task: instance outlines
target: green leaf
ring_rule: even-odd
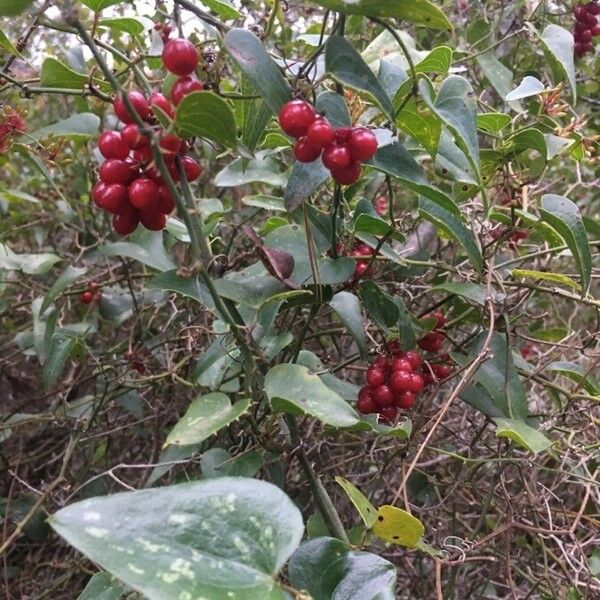
[[[244,29],[233,28],[224,37],[224,44],[230,54],[261,96],[273,113],[277,114],[282,105],[293,98],[291,91],[279,68],[267,53],[259,39],[252,33]]]
[[[428,0],[311,0],[315,3],[328,9],[348,14],[368,16],[393,17],[435,29],[452,30],[452,25],[443,11],[432,2]]]
[[[220,17],[225,20],[231,20],[236,19],[242,16],[242,13],[241,13],[231,5],[229,1],[223,0],[200,0],[201,4],[207,7],[214,12]]]
[[[439,46],[432,49],[432,51],[421,61],[414,66],[417,73],[439,73],[444,74],[448,72],[452,64],[452,60],[453,54],[452,49],[446,46]]]
[[[33,0],[0,0],[0,16],[13,16],[23,12],[33,3]]]
[[[285,191],[284,199],[286,208],[288,212],[292,212],[306,199],[323,183],[329,178],[330,174],[329,170],[323,165],[320,158],[311,163],[303,163],[295,161],[290,174]]]
[[[476,120],[477,128],[484,131],[494,133],[498,133],[508,125],[511,123],[511,118],[509,115],[502,113],[486,113],[482,114],[478,114]]]
[[[284,600],[284,595],[275,577],[301,540],[303,529],[301,513],[287,496],[275,485],[253,479],[224,477],[216,479],[92,498],[65,507],[50,518],[50,523],[57,533],[93,561],[151,600],[193,598],[216,600],[233,597],[249,600]]]
[[[167,436],[165,446],[173,444],[178,445],[188,445],[200,443],[221,429],[237,419],[248,410],[251,403],[250,399],[241,400],[232,405],[229,399],[224,393],[215,392],[201,396],[194,400],[187,410],[184,416],[180,419]]]
[[[451,209],[451,203],[446,202],[442,203],[438,203],[425,198],[419,198],[419,211],[422,217],[430,221],[445,233],[458,241],[466,252],[474,267],[481,273],[483,266],[483,260],[479,246],[473,233]]]
[[[45,311],[56,298],[73,282],[84,275],[87,272],[87,268],[79,268],[69,265],[66,269],[56,280],[46,294],[43,301],[40,309],[40,313],[44,313]]]
[[[333,374],[328,372],[326,368],[318,357],[312,352],[305,350],[301,350],[297,359],[297,363],[306,367],[311,371],[319,373],[320,378],[326,386],[330,388],[344,399],[353,402],[356,398],[359,390],[358,386],[340,379]]]
[[[142,33],[147,29],[152,28],[152,22],[148,20],[135,17],[115,17],[113,18],[108,18],[100,19],[98,23],[99,27],[104,27],[115,30],[115,31],[128,33],[132,35],[138,35]]]
[[[261,194],[249,195],[242,198],[242,204],[252,207],[260,208],[271,211],[281,212],[285,212],[284,202],[283,198],[279,197]]]
[[[581,365],[566,361],[555,361],[546,366],[544,370],[553,372],[557,372],[566,377],[574,381],[583,388],[590,394],[596,396],[600,396],[600,382],[594,376],[591,370],[586,369]]]
[[[370,529],[377,518],[377,510],[368,499],[364,496],[360,490],[349,481],[336,475],[335,480],[342,488],[345,491],[352,503],[359,513],[366,527]]]
[[[196,136],[211,140],[230,148],[234,147],[237,142],[237,130],[233,113],[228,102],[210,91],[199,91],[187,95],[180,103],[177,108],[175,121],[179,134],[183,137],[189,137]]]
[[[0,269],[13,270],[17,270],[27,274],[38,275],[48,272],[54,264],[63,260],[54,254],[47,253],[39,254],[16,254],[7,246],[0,243]]]
[[[544,272],[532,270],[516,269],[511,270],[511,276],[514,278],[531,278],[539,280],[549,281],[570,287],[579,291],[581,291],[581,286],[575,281],[568,276],[556,273]]]
[[[484,286],[478,284],[467,282],[447,282],[433,286],[432,291],[440,290],[469,299],[473,302],[482,306],[486,305],[486,290]]]
[[[400,296],[394,296],[394,302],[398,308],[399,313],[398,322],[398,327],[400,350],[410,350],[414,348],[416,342],[410,313],[408,311],[404,302]]]
[[[547,60],[550,66],[554,79],[554,84],[567,79],[570,85],[573,97],[573,101],[576,102],[577,98],[576,82],[574,60],[574,41],[572,33],[565,29],[555,24],[549,24],[543,31],[539,37]]]
[[[332,91],[323,91],[317,97],[315,107],[317,111],[325,116],[333,126],[337,128],[345,126],[350,126],[352,123],[348,108],[342,95]]]
[[[47,87],[51,87],[65,89],[83,89],[89,82],[89,75],[80,73],[72,69],[57,59],[52,57],[48,57],[43,61],[40,77],[40,85]],[[107,91],[111,89],[110,85],[106,82],[100,79],[94,78],[93,83],[99,86],[102,90]]]
[[[426,151],[434,158],[436,154],[442,128],[441,121],[423,102],[411,97],[396,116],[396,125],[421,144]]]
[[[390,328],[396,325],[399,317],[399,312],[398,308],[391,297],[380,289],[374,281],[366,281],[361,283],[359,289],[360,297],[370,317],[374,319],[382,328]]]
[[[44,366],[42,377],[45,390],[50,390],[54,385],[62,372],[66,362],[70,356],[77,343],[77,339],[73,337],[69,337],[57,334],[52,336],[49,352],[47,354],[47,360]]]
[[[126,592],[122,585],[115,579],[105,572],[98,572],[88,582],[85,588],[76,600],[119,600]]]
[[[80,113],[63,120],[37,130],[31,133],[29,136],[35,140],[39,140],[50,136],[55,137],[65,137],[73,139],[82,139],[84,140],[97,135],[100,127],[100,118],[96,115],[92,113]]]
[[[100,248],[99,253],[103,256],[123,256],[131,258],[159,271],[168,271],[176,268],[176,266],[168,255],[163,244],[163,233],[149,231],[138,227],[138,230],[128,238],[132,241],[110,243]]]
[[[328,537],[319,537],[303,543],[290,559],[289,568],[290,583],[296,588],[306,590],[314,600],[395,600],[396,568],[392,563],[372,553],[351,550],[340,540]]]
[[[366,343],[363,318],[361,312],[359,299],[352,293],[345,291],[341,291],[334,295],[329,304],[341,320],[356,342],[362,356],[366,356]]]
[[[372,433],[382,437],[385,436],[390,436],[405,440],[410,438],[412,430],[412,422],[408,418],[400,422],[393,426],[389,426],[378,422],[377,419],[374,415],[362,415],[360,421],[350,429],[353,431],[364,431]]]
[[[485,76],[501,98],[505,100],[511,89],[513,82],[513,72],[505,66],[495,55],[491,50],[478,55],[476,59]]]
[[[231,456],[229,452],[221,448],[211,448],[203,454],[200,463],[203,478],[208,479],[222,477],[253,477],[262,465],[262,457],[258,452],[248,451],[236,456]]]
[[[595,577],[598,578],[600,577],[600,546],[596,546],[588,560],[590,573]]]
[[[214,309],[214,303],[206,287],[200,281],[198,277],[186,277],[178,274],[176,270],[170,270],[155,275],[147,284],[147,289],[154,289],[168,291],[172,291],[197,301],[206,306],[210,309]]]
[[[265,377],[264,389],[274,410],[294,414],[308,414],[316,417],[324,423],[336,427],[350,427],[358,422],[358,416],[352,407],[347,403],[335,392],[323,383],[319,376],[313,373],[306,367],[296,364],[281,364],[272,368]]]
[[[274,187],[283,187],[286,183],[286,175],[280,172],[280,165],[273,157],[271,151],[265,150],[257,152],[254,158],[249,160],[243,157],[239,157],[224,168],[216,175],[213,181],[214,185],[221,187],[236,187],[250,183],[257,182],[261,182],[266,183]]]
[[[553,442],[537,430],[531,427],[521,420],[502,418],[494,418],[497,427],[496,434],[497,437],[506,437],[510,439],[520,446],[536,454],[545,450],[552,446]]]
[[[374,74],[351,43],[343,37],[335,35],[329,37],[325,49],[325,67],[327,72],[337,81],[353,89],[368,93],[392,120],[394,116],[394,108],[389,98]]]
[[[20,54],[16,48],[12,43],[4,32],[4,31],[0,30],[0,48],[4,49],[10,54],[14,56],[20,56]]]
[[[565,241],[577,263],[581,277],[581,281],[584,294],[588,292],[591,281],[592,260],[590,248],[586,232],[580,212],[576,205],[565,197],[553,194],[546,194],[541,198],[540,212],[542,219],[551,225]]]
[[[81,0],[81,2],[87,6],[96,13],[108,7],[118,4],[122,3],[126,0]]]
[[[505,100],[509,102],[518,100],[537,95],[544,91],[545,87],[544,84],[535,77],[531,76],[525,76],[520,84],[514,89],[507,94]]]

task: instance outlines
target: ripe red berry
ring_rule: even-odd
[[[406,371],[393,371],[390,377],[390,386],[393,391],[397,393],[405,391],[410,390],[411,386],[411,382],[412,374]]]
[[[173,197],[166,185],[159,185],[159,198],[156,205],[156,209],[160,212],[164,214],[170,214],[174,210],[175,206],[175,202]]]
[[[379,407],[383,408],[387,406],[392,406],[394,399],[393,393],[391,389],[388,385],[380,385],[374,388],[373,387],[372,395],[375,402]]]
[[[430,332],[418,341],[418,345],[424,350],[434,353],[438,351],[441,348],[444,338],[442,334],[435,332]]]
[[[394,400],[395,405],[399,408],[406,409],[410,408],[415,404],[416,397],[414,393],[410,391],[405,391],[395,395]]]
[[[388,406],[381,409],[380,415],[382,419],[392,424],[397,418],[398,412],[396,406]]]
[[[398,339],[394,339],[387,342],[387,346],[388,350],[392,353],[396,353],[400,352],[400,346],[399,341]]]
[[[171,103],[163,94],[158,92],[155,92],[150,95],[149,99],[149,103],[151,107],[157,107],[159,108],[170,117],[173,118],[174,114],[174,109]]]
[[[349,166],[351,159],[350,151],[346,145],[339,144],[335,143],[330,145],[324,149],[322,157],[323,164],[331,171],[344,169]]]
[[[100,136],[98,142],[98,148],[103,156],[108,159],[112,158],[122,160],[128,156],[130,149],[130,147],[127,141],[121,133],[117,131],[104,131]]]
[[[371,159],[377,151],[378,145],[377,140],[373,132],[366,128],[358,127],[353,130],[348,141],[348,146],[353,159],[356,160],[365,161]]]
[[[577,35],[577,41],[582,44],[591,41],[592,37],[592,32],[590,29],[586,29],[582,31]]]
[[[140,218],[142,225],[147,229],[153,231],[159,231],[165,228],[166,222],[166,215],[154,208],[146,211],[141,211]]]
[[[132,210],[119,214],[114,215],[112,220],[113,226],[117,234],[125,236],[133,232],[136,228],[139,222],[139,211],[132,208]]]
[[[404,371],[410,373],[413,371],[413,366],[406,358],[400,357],[393,360],[391,365],[391,369],[393,372],[398,371]]]
[[[367,414],[377,412],[377,406],[374,401],[372,395],[371,391],[368,387],[364,387],[360,389],[358,394],[358,398],[356,406],[358,411],[363,414]]]
[[[380,216],[384,216],[388,213],[389,207],[388,199],[384,196],[379,196],[374,202],[374,206],[375,210]]]
[[[121,132],[121,134],[124,140],[131,149],[138,149],[149,145],[149,140],[146,136],[141,134],[139,128],[134,122],[125,126]]]
[[[145,120],[151,116],[151,111],[150,106],[143,94],[138,91],[131,91],[127,96],[135,111],[141,119]],[[134,122],[134,118],[133,117],[126,107],[123,101],[118,97],[113,100],[113,107],[116,115],[122,122],[128,124]]]
[[[369,268],[369,263],[365,261],[358,261],[356,264],[353,275],[353,279],[358,279],[364,276],[368,270]]]
[[[188,156],[181,157],[181,159],[186,176],[188,182],[192,182],[196,180],[202,174],[202,169],[198,162],[192,158]]]
[[[390,368],[390,361],[388,357],[383,355],[379,355],[375,357],[371,367],[385,371]]]
[[[438,311],[433,312],[426,315],[426,318],[435,318],[436,322],[435,329],[439,329],[443,327],[444,326],[446,322],[446,318],[444,314],[442,312]]]
[[[434,364],[430,365],[432,371],[435,376],[439,379],[444,379],[448,377],[451,373],[451,368],[447,365],[441,364],[437,363],[439,364]]]
[[[411,376],[410,387],[409,385],[408,390],[416,394],[420,392],[424,389],[424,382],[422,377],[418,374],[413,373]]]
[[[581,21],[585,19],[587,15],[587,11],[586,10],[583,6],[580,5],[575,7],[573,13],[575,17],[578,21]]]
[[[593,38],[594,37],[600,36],[600,24],[598,24],[591,28],[591,32]]]
[[[278,117],[279,123],[281,127],[288,135],[298,138],[305,135],[311,124],[315,121],[316,115],[315,111],[311,104],[303,100],[298,99],[287,102],[280,110]]]
[[[80,301],[85,304],[90,304],[94,299],[94,295],[92,291],[87,290],[87,291],[82,292],[80,295]]]
[[[179,79],[174,83],[171,89],[171,99],[174,105],[178,106],[185,96],[193,92],[200,91],[204,89],[203,83],[196,79],[190,76],[186,76]]]
[[[111,159],[107,159],[100,167],[99,172],[99,176],[102,181],[107,184],[112,184],[117,183],[126,184],[129,182],[131,175],[130,165],[123,160]]]
[[[188,40],[182,38],[170,39],[164,46],[162,54],[162,60],[165,67],[171,72],[180,76],[186,76],[193,72],[198,64],[199,56],[195,46]]]
[[[349,139],[354,129],[353,127],[341,127],[335,130],[336,141],[340,143],[345,144]]]
[[[600,15],[600,4],[593,2],[591,2],[585,5],[584,6],[584,7],[587,13],[594,15]]]
[[[307,136],[303,136],[294,144],[293,149],[294,156],[297,161],[304,163],[310,163],[317,159],[321,154],[321,150],[311,145],[308,140]]]
[[[307,130],[306,137],[308,143],[315,148],[321,150],[332,144],[335,140],[335,130],[325,118],[317,117]]]
[[[370,386],[378,386],[384,383],[385,379],[385,372],[381,369],[376,368],[372,367],[367,370],[365,378],[366,383]]]
[[[124,184],[100,184],[104,186],[101,192],[94,195],[95,203],[104,210],[113,214],[117,214],[126,211],[129,207],[127,188]]]
[[[164,134],[159,141],[159,145],[163,153],[167,157],[173,157],[178,154],[180,149],[181,143],[181,139],[177,136],[173,134]]]
[[[417,352],[413,351],[407,351],[404,356],[405,360],[409,362],[414,370],[418,369],[422,362],[421,356]]]
[[[133,151],[133,159],[139,163],[143,163],[150,162],[153,158],[152,150],[150,146],[144,146],[138,149]]]
[[[331,170],[331,174],[336,183],[343,185],[350,185],[356,182],[360,177],[362,171],[362,167],[360,161],[352,161],[346,168]]]
[[[154,209],[159,199],[159,190],[157,184],[149,178],[141,177],[132,182],[128,189],[129,200],[133,206],[142,211],[149,211]]]

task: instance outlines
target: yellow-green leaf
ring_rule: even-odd
[[[424,527],[421,521],[406,511],[390,505],[384,505],[378,508],[378,512],[377,518],[373,525],[372,530],[373,534],[386,542],[397,544],[409,547],[415,547],[419,544],[424,532]]]

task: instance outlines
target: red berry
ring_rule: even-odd
[[[117,183],[126,184],[129,182],[131,175],[130,165],[124,161],[115,159],[108,159],[100,166],[99,173],[100,179],[107,184],[112,184]]]
[[[410,390],[411,386],[411,380],[412,376],[410,372],[404,371],[393,371],[390,377],[390,386],[393,391],[397,393],[405,391]]]
[[[88,290],[89,291],[85,291],[80,294],[80,301],[85,304],[89,304],[90,303],[94,300],[94,296],[93,292]]]
[[[160,212],[154,208],[146,211],[142,211],[140,215],[140,220],[143,226],[147,229],[153,231],[159,231],[165,228],[166,222],[166,216],[164,213]]]
[[[140,167],[140,162],[133,157],[128,157],[124,160],[130,172],[130,180],[131,180],[139,175]]]
[[[387,347],[390,352],[395,353],[400,352],[400,345],[398,339],[394,339],[387,342]]]
[[[336,141],[340,143],[346,143],[349,139],[354,129],[353,127],[341,127],[335,130]]]
[[[181,159],[186,176],[188,182],[192,182],[196,180],[202,174],[202,169],[196,160],[190,157],[184,155]]]
[[[298,138],[306,134],[309,127],[315,121],[316,115],[315,111],[311,104],[303,100],[298,99],[287,102],[280,110],[278,117],[279,123],[282,129],[290,136]]]
[[[294,145],[293,150],[296,160],[303,163],[309,163],[315,161],[321,154],[321,149],[313,146],[310,143],[307,136],[302,136]]]
[[[435,329],[439,329],[443,327],[444,326],[446,322],[446,318],[444,314],[439,311],[435,311],[426,315],[426,318],[435,318],[437,323],[436,322]]]
[[[165,183],[160,171],[155,167],[151,167],[144,170],[143,176],[151,179],[160,186]]]
[[[128,189],[129,200],[133,206],[143,211],[149,211],[154,209],[159,199],[159,190],[157,184],[149,178],[141,177],[132,182]]]
[[[397,418],[398,411],[395,406],[388,406],[381,409],[380,414],[382,419],[392,424]]]
[[[367,414],[377,412],[377,406],[374,401],[371,392],[369,388],[363,387],[359,392],[356,406],[358,411],[363,414]]]
[[[410,387],[409,385],[408,390],[416,394],[422,391],[424,387],[424,382],[422,377],[418,374],[413,373],[411,376]]]
[[[600,24],[598,24],[591,28],[591,32],[593,38],[594,37],[600,36]]]
[[[436,332],[430,332],[419,340],[418,344],[422,349],[433,353],[439,351],[442,345],[444,339],[443,335]]]
[[[444,379],[448,377],[451,373],[451,368],[447,365],[441,364],[437,363],[439,364],[434,364],[430,365],[433,373],[438,379]]]
[[[596,16],[587,11],[585,13],[585,18],[580,19],[580,21],[587,24],[589,28],[593,27],[597,24],[597,20]]]
[[[592,51],[593,47],[594,47],[592,43],[590,42],[585,43],[581,44],[581,49],[583,53],[584,54],[588,52]]]
[[[343,169],[332,170],[331,174],[333,178],[338,184],[343,185],[350,185],[356,182],[360,177],[362,171],[362,167],[360,161],[352,161],[349,166]]]
[[[193,92],[200,91],[204,89],[203,83],[196,79],[189,76],[178,79],[171,88],[171,99],[174,105],[178,106],[185,96]]]
[[[390,361],[388,357],[383,355],[378,355],[374,360],[371,367],[385,371],[390,368]]]
[[[359,256],[372,256],[375,252],[373,248],[372,248],[368,245],[364,243],[358,243],[357,245],[356,243],[353,253],[354,255]],[[356,253],[355,255],[354,253],[355,251]]]
[[[138,126],[134,123],[130,123],[124,127],[121,133],[123,138],[128,145],[132,149],[139,149],[149,145],[149,140],[146,136],[141,134]]]
[[[375,211],[381,216],[385,216],[388,212],[389,206],[387,198],[385,196],[381,196],[375,200],[374,205]]]
[[[94,200],[99,207],[113,214],[117,214],[128,210],[129,206],[127,187],[123,184],[101,184],[105,186],[100,194],[98,194],[98,197],[94,196]]]
[[[394,402],[397,407],[405,409],[411,408],[414,405],[416,398],[414,393],[410,391],[404,391],[394,397]]]
[[[175,206],[175,202],[173,197],[166,185],[159,185],[159,197],[158,201],[156,205],[156,209],[160,212],[164,214],[170,214],[174,210]]]
[[[323,118],[316,118],[307,130],[306,137],[308,143],[315,148],[321,150],[332,144],[335,140],[335,131],[329,122]]]
[[[413,371],[413,367],[411,363],[405,358],[396,358],[392,361],[391,368],[392,372],[399,371],[404,371],[410,373]]]
[[[584,7],[587,13],[594,15],[600,15],[600,4],[593,2],[591,2],[585,5],[584,6]]]
[[[368,270],[369,266],[368,262],[364,261],[358,261],[356,264],[353,275],[353,279],[358,279],[364,276]]]
[[[123,160],[128,156],[130,149],[129,145],[127,141],[119,131],[105,131],[100,136],[98,142],[98,148],[103,156],[108,159],[116,159]]]
[[[383,408],[387,406],[392,406],[394,399],[393,393],[390,387],[386,385],[380,385],[374,388],[373,387],[372,395],[375,402],[379,407]]]
[[[348,141],[348,146],[353,159],[356,160],[365,161],[371,159],[377,151],[378,145],[376,137],[369,129],[361,127],[353,129]]]
[[[119,214],[114,215],[112,220],[113,226],[116,232],[121,235],[127,235],[133,232],[136,228],[139,222],[139,211],[132,208],[132,210]]]
[[[149,99],[149,103],[151,107],[155,106],[159,108],[170,117],[173,118],[174,114],[174,109],[171,103],[163,94],[158,92],[155,92],[150,95]]]
[[[162,54],[162,60],[165,67],[171,72],[180,76],[186,76],[193,72],[198,64],[199,56],[195,46],[188,40],[181,38],[177,38],[168,41],[164,46]]]
[[[366,383],[370,386],[378,386],[384,383],[385,379],[385,373],[383,370],[373,367],[372,367],[367,370],[365,378]]]
[[[592,37],[592,31],[589,29],[585,29],[579,33],[577,37],[577,41],[583,44],[588,42],[591,41]]]
[[[143,94],[138,91],[131,91],[127,96],[135,111],[141,119],[145,120],[151,116],[151,111],[150,106]],[[133,117],[126,107],[123,101],[118,97],[113,100],[113,107],[116,115],[122,122],[128,124],[134,122]]]
[[[346,168],[349,166],[351,159],[350,151],[346,145],[338,144],[330,144],[323,152],[322,159],[324,165],[330,170],[341,170]]]
[[[177,136],[173,134],[167,134],[162,136],[159,142],[160,147],[166,157],[173,157],[178,154],[180,149],[181,143],[181,139]]]
[[[150,146],[145,146],[133,151],[133,159],[138,162],[143,162],[141,163],[149,162],[153,159],[153,155],[152,150]]]
[[[573,13],[576,19],[580,21],[584,20],[587,16],[587,12],[585,8],[580,5],[575,7]]]
[[[421,356],[417,352],[413,351],[407,351],[404,356],[405,360],[409,362],[414,370],[418,369],[422,362]]]

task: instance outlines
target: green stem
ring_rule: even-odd
[[[338,257],[337,246],[337,214],[338,210],[341,200],[342,194],[340,185],[336,184],[334,192],[333,204],[332,208],[331,219],[331,255],[334,259]]]

